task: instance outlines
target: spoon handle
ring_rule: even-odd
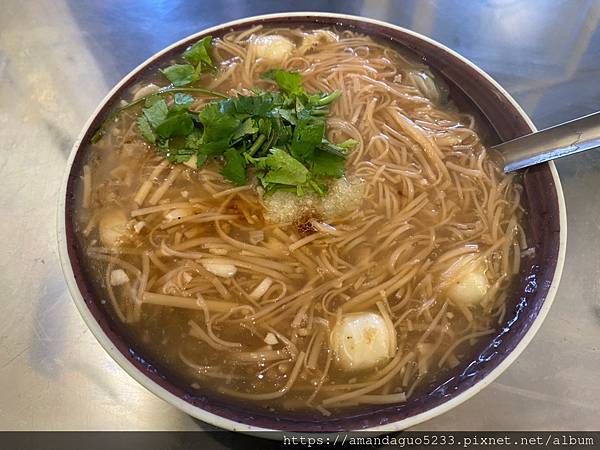
[[[596,112],[567,122],[491,147],[500,153],[504,160],[504,172],[506,173],[576,153],[600,147],[600,112]]]

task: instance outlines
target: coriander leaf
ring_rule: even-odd
[[[310,187],[321,196],[325,195],[327,193],[328,189],[328,185],[318,180],[311,179],[309,182]]]
[[[280,69],[275,69],[262,74],[262,78],[267,79],[271,79],[275,81],[281,89],[281,90],[290,95],[297,96],[304,95],[305,91],[302,85],[302,81],[300,73],[296,72],[290,72]]]
[[[183,163],[188,161],[192,156],[192,154],[178,153],[178,154],[173,157],[174,158],[169,158],[169,161],[176,163]]]
[[[168,154],[170,150],[169,145],[169,140],[167,139],[165,140],[157,140],[156,145],[160,151],[166,154]]]
[[[212,103],[218,105],[219,112],[225,114],[229,114],[231,115],[237,113],[236,108],[237,98],[235,97],[230,97],[230,98],[222,100],[217,103],[218,102]]]
[[[272,137],[273,142],[276,146],[280,146],[287,145],[291,141],[292,135],[292,125],[285,125],[283,121],[279,116],[274,116],[272,122],[272,127],[274,132]]]
[[[354,139],[351,138],[346,140],[341,143],[337,144],[338,146],[343,148],[345,149],[349,149],[353,147],[358,144],[358,141]]]
[[[138,126],[143,137],[149,142],[153,144],[156,142],[156,136],[152,129],[148,120],[145,116],[140,116],[137,120]]]
[[[194,102],[194,98],[191,95],[182,93],[175,93],[174,97],[174,101],[175,105],[185,106],[189,106],[190,105]]]
[[[258,128],[254,119],[249,118],[240,124],[233,134],[231,140],[235,141],[245,136],[254,134],[258,132]]]
[[[306,183],[308,176],[308,169],[300,162],[283,150],[277,148],[273,148],[270,155],[264,158],[264,164],[269,170],[266,174],[261,177],[263,182],[290,185],[300,185]]]
[[[296,97],[295,100],[295,109],[298,119],[303,118],[308,118],[310,115],[310,110],[307,110],[305,106],[300,97]]]
[[[211,103],[199,112],[199,119],[204,127],[204,132],[203,139],[205,143],[212,141],[229,140],[231,136],[240,124],[240,120],[235,117],[234,115],[221,112],[220,107],[218,103]]]
[[[152,104],[150,107],[143,109],[143,114],[146,118],[151,126],[155,128],[163,121],[164,121],[168,113],[168,108],[166,103],[164,99],[160,99]]]
[[[199,168],[203,166],[206,162],[209,156],[208,154],[200,152],[197,152],[196,154],[197,158],[196,163],[196,167]]]
[[[270,149],[274,147],[277,140],[277,132],[273,131],[269,137],[265,140],[265,142],[262,147],[263,151],[261,152],[264,154]]]
[[[297,121],[296,117],[293,111],[291,110],[280,108],[276,108],[278,109],[273,110],[273,114],[277,114],[289,123],[293,125],[296,125]]]
[[[206,144],[203,141],[202,132],[196,128],[190,134],[186,136],[185,142],[185,146],[195,152],[197,159],[197,166],[198,168],[204,165],[208,158],[213,156],[222,154],[229,146],[227,140],[210,142]]]
[[[317,94],[306,95],[307,102],[311,107],[315,107],[320,106],[319,103],[320,99],[321,101],[322,94],[317,93]]]
[[[267,117],[268,113],[277,105],[282,104],[283,100],[277,93],[263,92],[254,96],[239,96],[233,100],[232,105],[238,114],[244,114],[254,116]]]
[[[265,195],[267,195],[271,194],[276,191],[288,192],[293,193],[299,196],[301,196],[302,195],[298,195],[298,190],[297,186],[286,185],[276,184],[263,183],[262,186],[265,190]]]
[[[311,172],[314,177],[332,177],[339,178],[344,175],[345,159],[339,156],[319,150],[316,150],[312,162]]]
[[[199,129],[194,129],[191,133],[186,136],[185,144],[187,148],[196,149],[198,149],[202,144],[202,133]]]
[[[194,149],[182,148],[168,148],[166,155],[167,159],[171,162],[178,163],[182,163],[188,161],[195,153]]]
[[[304,161],[311,159],[315,148],[322,143],[325,131],[325,121],[321,119],[301,119],[298,122],[293,132],[291,143],[291,154],[297,159]]]
[[[164,69],[160,69],[161,72],[173,85],[178,87],[187,85],[197,80],[198,76],[193,66],[189,64],[174,64]]]
[[[263,134],[259,134],[257,138],[254,141],[248,150],[245,154],[250,157],[252,157],[263,145],[266,140],[266,136]]]
[[[178,109],[171,109],[164,120],[159,124],[155,128],[156,133],[163,138],[167,138],[177,136],[186,136],[191,133],[194,128],[194,124],[190,115],[186,110]]]
[[[230,148],[224,152],[225,164],[221,172],[224,178],[230,181],[236,185],[241,186],[246,184],[246,161],[242,155],[238,151],[233,148]]]
[[[310,96],[309,101],[311,105],[318,106],[322,106],[327,105],[337,99],[341,95],[341,91],[337,90],[329,94],[320,94],[316,96]]]
[[[161,96],[157,94],[152,94],[145,99],[144,102],[145,107],[150,107],[154,104],[160,100],[161,100]]]
[[[203,154],[209,156],[213,156],[222,154],[229,148],[229,144],[228,139],[224,139],[224,140],[208,142],[209,143],[203,143],[198,147],[197,151],[199,154]]]
[[[345,157],[348,153],[349,149],[359,142],[353,139],[349,139],[339,144],[335,144],[331,142],[324,138],[322,141],[321,145],[319,145],[319,149],[324,151],[341,157]]]
[[[276,144],[277,145],[279,146],[286,145],[291,141],[293,131],[291,126],[283,126],[278,130]]]
[[[272,124],[271,120],[264,119],[260,119],[258,123],[260,133],[265,135],[266,136],[270,135],[272,130]]]
[[[209,157],[211,157],[223,154],[229,147],[228,140],[216,141],[204,144],[205,143],[201,143],[196,149],[197,163],[197,167],[200,167],[205,164]]]
[[[212,60],[210,56],[209,52],[212,46],[212,36],[206,36],[197,42],[186,49],[182,56],[188,62],[194,66],[198,66],[203,64],[207,66],[212,66],[213,64]]]

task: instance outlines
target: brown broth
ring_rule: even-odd
[[[364,189],[359,207],[325,220],[316,213],[284,225],[266,222],[264,210],[278,203],[265,204],[255,186],[223,196],[218,193],[234,188],[219,175],[221,161],[211,160],[201,169],[170,165],[152,180],[151,174],[164,159],[140,137],[134,122],[140,108],[123,113],[101,141],[88,149],[92,188],[91,205],[78,211],[79,238],[88,250],[88,262],[103,293],[103,302],[116,321],[123,319],[137,349],[198,390],[254,395],[274,393],[284,388],[298,362],[300,370],[290,390],[280,397],[255,400],[273,409],[296,410],[326,406],[322,412],[361,403],[379,401],[399,392],[410,396],[418,388],[443,378],[445,371],[469,360],[480,337],[495,331],[504,314],[505,291],[519,261],[519,185],[500,171],[481,143],[470,116],[461,113],[445,100],[444,88],[424,66],[371,39],[348,32],[336,32],[337,42],[323,41],[307,54],[286,58],[283,68],[300,70],[308,91],[340,89],[343,94],[331,109],[328,136],[335,143],[359,133],[361,143],[347,163],[347,175]],[[350,372],[341,369],[329,345],[329,335],[342,309],[380,313],[378,302],[390,313],[399,345],[393,358],[368,371]],[[237,33],[216,42],[215,58],[219,64],[219,75],[205,75],[195,85],[231,93],[254,87],[273,88],[259,76],[268,63],[245,64],[255,56],[246,37]],[[482,304],[467,306],[449,298],[447,276],[453,264],[465,255],[481,259],[489,287]],[[121,211],[127,218],[126,230],[117,245],[107,245],[100,240],[98,221],[113,211]],[[190,300],[186,308],[139,303],[141,285],[147,283],[146,292]],[[327,399],[377,383],[388,372],[394,376],[364,397],[328,403]],[[201,263],[208,260],[224,261],[237,267],[234,277],[214,277]],[[254,35],[279,34],[301,47],[308,30],[256,30]],[[155,206],[148,201],[170,174],[182,170]],[[261,300],[248,296],[267,276],[274,282]],[[130,281],[113,288],[107,281],[116,269],[123,269]],[[241,360],[240,352],[279,355],[278,359]],[[209,330],[204,311],[194,306],[197,298],[213,305]],[[150,193],[140,206],[134,200],[142,184],[151,181]],[[320,237],[291,252],[288,245],[315,233]],[[307,365],[315,341],[322,342],[314,368]],[[190,333],[190,321],[197,323],[211,343]],[[175,209],[184,221],[175,225],[164,216]],[[139,216],[139,209],[162,205],[166,209]],[[334,235],[318,228],[311,219],[335,228]],[[224,318],[228,303],[245,307]],[[264,339],[269,332],[277,336],[277,343],[268,347]],[[236,218],[201,222],[218,214]],[[315,294],[292,296],[308,288],[316,289]],[[207,100],[199,97],[193,107],[200,108]],[[166,84],[159,76],[145,81]],[[290,198],[283,197],[278,205],[285,206]],[[109,297],[112,288],[117,308]]]

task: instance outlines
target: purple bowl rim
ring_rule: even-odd
[[[177,52],[192,41],[210,33],[248,27],[258,23],[271,25],[289,22],[299,25],[338,25],[360,29],[379,38],[390,38],[414,52],[419,53],[409,42],[414,41],[421,45],[430,46],[445,57],[451,59],[454,66],[465,68],[478,83],[507,109],[512,110],[515,122],[519,120],[522,132],[534,131],[535,127],[513,99],[490,77],[469,61],[435,41],[406,29],[379,21],[353,16],[319,13],[294,13],[290,14],[274,14],[243,19],[216,26],[187,37],[151,57],[127,75],[106,97],[91,117],[73,148],[66,172],[60,203],[59,222],[59,243],[62,265],[77,307],[103,347],[127,372],[148,389],[186,412],[209,423],[230,429],[243,431],[272,429],[287,431],[336,431],[352,429],[377,429],[403,423],[412,425],[439,414],[465,400],[490,382],[512,362],[530,340],[543,320],[540,310],[535,311],[531,321],[511,350],[482,377],[456,394],[423,411],[401,418],[361,417],[359,421],[345,418],[341,424],[325,429],[320,423],[296,421],[284,424],[272,417],[260,420],[227,413],[231,411],[216,411],[194,405],[180,392],[157,374],[148,373],[148,367],[138,361],[123,349],[129,347],[111,330],[102,325],[102,318],[97,303],[85,284],[82,270],[77,262],[68,196],[77,175],[73,173],[80,148],[89,137],[102,116],[107,114],[113,100],[126,89],[135,83],[137,78],[145,69]],[[562,267],[566,234],[564,204],[561,187],[553,164],[546,164],[537,169],[546,171],[553,184],[552,192],[556,202],[553,209],[560,226],[552,243],[555,256],[551,283],[544,287],[540,308],[553,299]],[[187,403],[191,408],[183,407],[182,402]],[[416,421],[411,419],[429,415]],[[120,358],[115,352],[120,353],[125,359]],[[497,372],[494,377],[489,377],[492,372]],[[181,401],[174,401],[173,396]]]

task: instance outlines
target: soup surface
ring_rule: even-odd
[[[521,187],[511,176],[505,176],[483,146],[473,117],[455,108],[443,83],[427,67],[370,38],[350,31],[255,28],[200,43],[180,61],[136,85],[123,102],[131,102],[103,128],[96,143],[90,145],[80,185],[77,232],[108,311],[126,328],[139,352],[176,374],[193,389],[215,392],[279,410],[315,410],[325,415],[354,405],[402,403],[420,388],[442,380],[446,371],[469,362],[479,340],[495,333],[506,312],[506,289],[519,266],[526,241],[519,223]],[[230,103],[220,97],[254,97],[271,105],[263,113],[246,112],[231,123],[228,143],[209,145],[207,135],[225,122]],[[283,92],[284,100],[269,95]]]

